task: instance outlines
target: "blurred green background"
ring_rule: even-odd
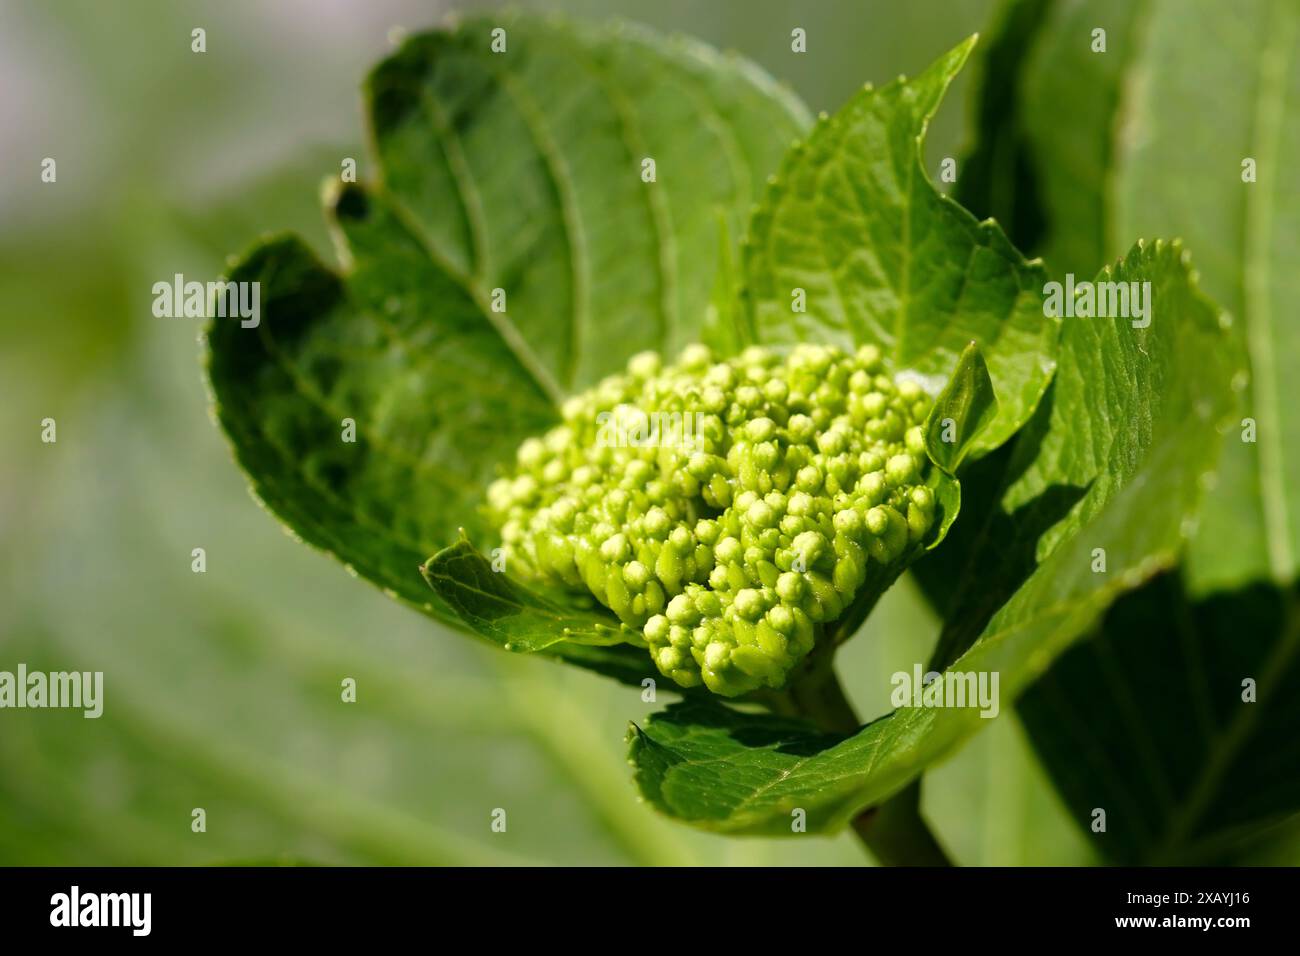
[[[638,803],[622,749],[626,723],[652,710],[635,691],[559,665],[507,656],[440,629],[291,539],[253,500],[208,412],[196,341],[200,320],[153,318],[151,285],[176,273],[209,278],[262,231],[294,228],[330,256],[318,207],[318,185],[352,155],[366,175],[358,91],[364,72],[390,48],[390,28],[425,29],[446,15],[443,2],[395,0],[129,0],[2,0],[0,7],[0,403],[0,668],[104,670],[105,716],[86,721],[78,711],[0,711],[0,864],[187,864],[298,860],[326,864],[549,863],[856,864],[868,861],[851,836],[729,840],[680,828]],[[861,84],[914,73],[963,37],[988,25],[985,0],[573,2],[522,5],[602,16],[616,13],[742,51],[791,84],[814,110],[833,110]],[[957,756],[927,776],[925,809],[949,850],[963,864],[1092,863],[1095,855],[1037,767],[1014,715],[1007,711]],[[876,675],[910,668],[932,643],[937,625],[905,580],[841,657],[841,674],[865,719],[888,709]],[[951,94],[927,143],[930,160],[959,153],[969,134],[968,89]],[[808,31],[808,53],[789,51],[793,26]],[[358,680],[358,703],[339,701],[344,676]],[[40,421],[57,419],[58,443],[41,443]],[[192,28],[207,30],[207,54],[190,52]],[[57,159],[57,183],[40,182],[40,162]],[[191,549],[206,549],[207,573],[191,573]],[[507,832],[491,832],[493,808],[508,811]],[[194,807],[207,810],[207,832],[190,831]]]

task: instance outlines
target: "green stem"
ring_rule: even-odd
[[[863,810],[852,822],[854,832],[880,864],[890,866],[952,866],[951,862],[920,813],[920,783],[918,779],[881,805]],[[787,689],[780,709],[809,719],[828,732],[851,734],[859,729],[860,723],[832,666],[833,646],[819,654],[820,645],[810,656],[803,671]]]
[[[879,806],[862,811],[853,821],[853,830],[883,866],[952,866],[951,861],[922,816],[920,810],[920,783],[919,778]]]

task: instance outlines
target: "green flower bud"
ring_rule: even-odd
[[[628,561],[631,557],[631,546],[625,534],[617,533],[604,540],[600,548],[600,556],[606,563],[619,563]]]
[[[806,529],[806,524],[804,520],[801,516],[793,515],[787,515],[779,522],[779,529],[783,535],[793,538]]]
[[[777,605],[768,612],[767,619],[773,629],[788,637],[795,631],[795,618],[791,609],[783,605]]]
[[[885,472],[887,480],[892,487],[898,487],[912,483],[916,477],[916,463],[914,457],[904,454],[892,456],[887,462]]]
[[[660,613],[648,619],[643,632],[646,639],[653,646],[667,641],[670,624],[669,619]]]
[[[763,500],[758,500],[751,505],[746,513],[746,518],[750,525],[758,530],[771,526],[777,518],[773,509]]]
[[[760,417],[751,420],[747,423],[746,432],[750,440],[755,443],[768,441],[776,435],[777,425],[768,417]]]
[[[801,491],[811,494],[815,493],[822,487],[823,476],[820,470],[814,465],[808,465],[799,469],[796,478],[796,487]]]
[[[909,541],[914,544],[921,541],[929,530],[933,521],[933,513],[923,510],[913,503],[907,506],[907,523],[909,531]]]
[[[928,486],[923,425],[930,401],[916,381],[892,379],[876,346],[863,346],[851,355],[830,345],[798,344],[784,359],[773,349],[756,347],[719,362],[702,346],[690,346],[670,365],[651,352],[634,355],[621,372],[563,403],[563,423],[520,444],[510,471],[487,488],[485,506],[513,556],[512,572],[565,588],[586,591],[636,632],[627,642],[645,647],[660,670],[682,687],[703,686],[730,697],[763,687],[779,689],[817,640],[817,623],[835,620],[863,586],[869,562],[893,563],[924,541],[935,521],[936,501]],[[684,443],[659,439],[668,433],[649,424],[665,413],[701,426]],[[606,441],[609,420],[647,440],[629,443]]]
[[[898,383],[898,394],[899,398],[909,405],[913,403],[918,399],[924,396],[924,390],[919,383],[911,379],[904,379]]]
[[[621,573],[611,573],[606,576],[605,584],[606,588],[605,604],[621,618],[627,618],[631,609],[632,597]]]
[[[847,440],[843,432],[833,428],[819,435],[817,439],[817,446],[824,455],[830,456],[840,454],[847,445]]]
[[[791,546],[793,550],[801,556],[806,566],[810,568],[824,554],[826,546],[826,540],[821,534],[815,531],[806,531],[797,536],[793,541]]]
[[[643,521],[645,531],[650,537],[661,540],[666,537],[672,526],[671,520],[665,511],[661,508],[656,506],[651,508],[646,514]]]
[[[706,618],[716,618],[722,614],[722,603],[715,591],[702,588],[692,585],[693,591],[692,598],[699,614]]]
[[[728,536],[719,541],[714,550],[717,561],[721,564],[729,564],[739,562],[743,555],[743,548],[740,541],[734,537]]]
[[[710,480],[706,490],[702,495],[706,504],[715,508],[724,508],[731,504],[732,496],[732,489],[730,484],[722,474],[715,474]]]
[[[814,500],[811,495],[802,491],[800,491],[790,496],[787,505],[787,514],[795,516],[805,516],[812,513]]]
[[[646,585],[644,590],[645,604],[648,613],[661,613],[665,607],[666,597],[663,587],[658,581],[652,579]]]
[[[861,561],[851,555],[846,555],[836,563],[832,578],[835,589],[842,595],[851,595],[862,584],[865,577],[865,568]]]
[[[651,573],[641,562],[634,560],[626,564],[623,569],[623,577],[626,584],[634,591],[639,593],[645,586]]]
[[[765,609],[760,592],[754,589],[746,588],[737,592],[734,601],[734,605],[738,613],[746,619],[751,621],[756,620],[764,613]]]
[[[908,526],[902,515],[888,505],[872,508],[865,517],[867,525],[873,536],[869,543],[869,548],[873,557],[882,564],[889,564],[901,556],[908,543]]]
[[[775,585],[778,596],[786,604],[798,604],[803,598],[806,592],[806,585],[802,575],[792,572],[785,572],[780,575]]]
[[[685,594],[678,594],[670,601],[665,612],[667,618],[671,623],[686,626],[694,625],[700,618],[700,614],[690,597]]]
[[[662,366],[660,357],[657,352],[648,351],[639,353],[630,359],[627,366],[629,374],[639,379],[649,379],[658,374]]]
[[[869,372],[876,372],[881,368],[883,356],[879,347],[869,344],[860,346],[857,350],[855,357],[863,370]]]
[[[834,526],[836,531],[850,535],[858,535],[862,533],[864,526],[862,515],[857,510],[845,509],[836,513],[834,517]]]
[[[791,416],[787,423],[786,429],[789,440],[793,443],[804,444],[811,442],[815,434],[816,426],[812,418],[803,414],[797,414]]]
[[[684,369],[699,370],[707,367],[712,360],[712,355],[708,347],[698,344],[689,345],[682,351],[679,362]]]
[[[885,413],[887,406],[887,400],[885,395],[878,391],[874,391],[863,396],[861,403],[862,412],[869,419],[878,419]]]
[[[783,380],[774,378],[769,380],[764,384],[762,389],[764,398],[770,403],[778,405],[783,404],[787,400],[789,392],[789,387]]]

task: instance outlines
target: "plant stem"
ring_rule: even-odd
[[[920,781],[916,780],[881,805],[863,811],[853,821],[853,830],[883,866],[952,866],[951,861],[922,816],[920,810]]]
[[[854,832],[880,864],[888,866],[952,866],[951,862],[922,816],[920,810],[920,783],[918,779],[880,805],[863,811],[852,821]],[[816,647],[810,656],[804,671],[787,689],[785,710],[809,719],[828,732],[851,734],[859,729],[860,723],[839,681],[832,664],[833,647],[820,654]]]
[[[787,688],[790,711],[812,721],[825,731],[851,735],[859,729],[860,722],[845,694],[832,665],[833,648],[822,649],[827,645],[817,645],[806,660],[805,668]]]

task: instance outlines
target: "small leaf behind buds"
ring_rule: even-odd
[[[932,461],[947,474],[954,475],[973,446],[976,438],[995,421],[998,413],[998,403],[986,365],[978,345],[973,340],[963,352],[951,377],[939,395],[926,423],[927,450]]]

